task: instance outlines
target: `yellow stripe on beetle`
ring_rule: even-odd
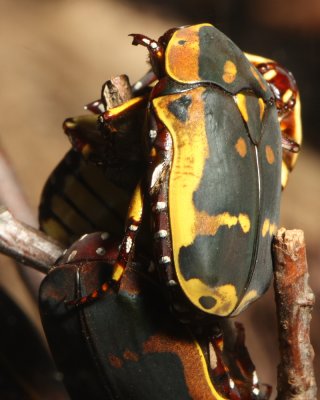
[[[172,137],[174,150],[169,185],[169,204],[175,212],[169,213],[174,263],[179,284],[192,303],[205,312],[223,316],[228,315],[232,312],[238,301],[235,287],[230,284],[223,285],[219,287],[211,287],[197,279],[186,280],[181,272],[179,262],[179,253],[181,248],[191,245],[199,235],[215,235],[219,228],[224,226],[230,229],[239,226],[245,234],[250,231],[250,220],[247,214],[243,213],[232,215],[227,211],[216,215],[210,215],[195,208],[193,197],[199,186],[203,175],[206,161],[209,156],[209,150],[206,133],[204,103],[202,97],[204,90],[202,86],[180,94],[174,94],[154,99],[153,104],[158,116],[168,129]],[[177,118],[170,110],[172,103],[179,100],[183,96],[188,96],[190,100],[187,117],[182,120]],[[200,303],[201,299],[205,298],[206,306]]]

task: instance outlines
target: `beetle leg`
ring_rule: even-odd
[[[116,107],[110,109],[104,112],[99,118],[101,123],[104,124],[108,123],[111,120],[119,118],[127,118],[130,113],[145,107],[147,103],[148,99],[148,94],[145,94],[147,95],[134,97],[129,100],[126,102]]]
[[[142,92],[143,92],[152,84],[157,80],[157,78],[155,74],[151,68],[145,75],[132,85],[132,91],[134,96],[138,95]]]
[[[249,60],[257,69],[268,83],[274,95],[278,113],[278,117],[282,134],[282,146],[285,151],[283,154],[282,173],[281,179],[283,188],[286,186],[289,173],[295,165],[302,140],[302,134],[300,110],[300,98],[298,89],[293,75],[286,69],[272,60],[249,54],[245,54]]]
[[[228,395],[228,398],[235,400],[241,400],[241,397],[235,381],[232,379],[229,368],[224,361],[223,356],[223,347],[224,345],[222,336],[217,337],[211,337],[209,341],[209,356],[211,369],[213,374],[217,379],[221,388],[221,392]]]
[[[139,230],[142,218],[143,206],[143,197],[141,187],[141,183],[139,183],[133,195],[129,208],[125,234],[119,249],[119,253],[116,261],[113,267],[111,278],[107,281],[103,283],[100,287],[89,294],[80,298],[65,303],[68,305],[79,306],[91,303],[102,296],[111,288],[116,286],[120,281],[126,268],[131,261],[133,256],[136,236]]]

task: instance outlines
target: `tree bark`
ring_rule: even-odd
[[[276,235],[273,247],[275,270],[275,295],[277,308],[280,354],[280,363],[278,367],[278,400],[316,400],[317,390],[313,366],[314,352],[310,340],[310,325],[312,309],[315,301],[315,297],[308,284],[309,277],[306,256],[306,251],[303,230],[288,230],[281,228]]]

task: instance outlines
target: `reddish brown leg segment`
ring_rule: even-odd
[[[79,306],[91,303],[106,293],[111,287],[115,287],[120,281],[123,275],[125,270],[130,263],[133,257],[136,237],[141,222],[143,209],[143,199],[141,187],[139,183],[133,195],[129,208],[128,218],[124,237],[121,244],[118,257],[113,267],[113,271],[110,279],[102,284],[101,287],[95,290],[90,294],[74,300],[66,302],[67,305]]]

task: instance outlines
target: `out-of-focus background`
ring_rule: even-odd
[[[99,97],[102,83],[109,78],[124,73],[128,74],[132,83],[147,70],[145,49],[131,46],[128,33],[144,33],[156,39],[169,28],[192,23],[211,22],[225,33],[245,51],[275,59],[292,71],[298,83],[301,93],[304,134],[305,140],[299,161],[283,196],[282,205],[282,225],[288,228],[299,228],[304,229],[307,243],[311,285],[317,298],[312,325],[312,339],[316,355],[320,353],[320,314],[319,305],[320,283],[320,160],[319,156],[320,142],[319,94],[320,90],[320,3],[316,0],[268,0],[197,0],[165,0],[161,2],[149,0],[120,1],[106,0],[0,0],[0,147],[4,149],[17,175],[35,214],[42,187],[49,174],[69,148],[69,143],[60,126],[66,117],[83,114],[83,105]],[[245,322],[248,345],[262,381],[270,383],[275,387],[276,369],[278,361],[276,324],[272,289],[268,294],[245,312],[241,319]],[[4,273],[0,271],[1,286],[16,277],[7,264]],[[320,360],[315,358],[316,375],[320,377]],[[20,291],[10,284],[15,297],[20,297]],[[27,311],[37,318],[30,307]],[[1,265],[9,262],[1,258]],[[23,301],[24,308],[28,302]]]

